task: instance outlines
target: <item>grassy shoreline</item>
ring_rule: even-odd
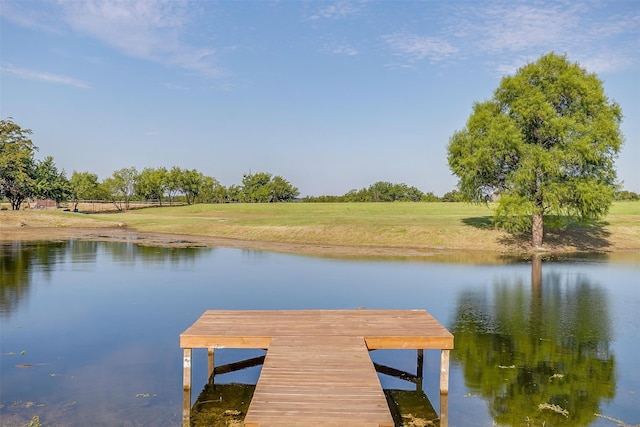
[[[134,233],[148,237],[152,244],[179,242],[181,236],[198,245],[240,247],[295,253],[315,253],[329,255],[363,255],[426,256],[444,252],[477,252],[518,255],[530,253],[528,235],[514,236],[493,228],[490,220],[492,206],[457,203],[289,203],[285,204],[243,204],[199,205],[142,209],[118,213],[82,214],[52,210],[30,211],[0,211],[0,241],[21,240],[48,240],[69,237],[98,239]],[[619,202],[612,205],[609,215],[596,226],[545,232],[545,250],[550,253],[640,251],[640,202]],[[109,228],[109,233],[100,233]]]

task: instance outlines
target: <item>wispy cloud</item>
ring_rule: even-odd
[[[521,3],[501,1],[452,11],[447,31],[465,53],[485,56],[487,64],[493,67],[496,73],[513,72],[519,67],[547,52],[568,53],[570,60],[578,61],[590,71],[599,72],[613,71],[625,68],[640,61],[640,9],[632,8],[629,13],[615,13],[613,5],[602,3],[548,2],[533,2]]]
[[[570,39],[566,37],[569,33],[576,37],[576,30],[580,22],[576,13],[578,8],[564,9],[559,5],[539,8],[525,4],[511,4],[507,6],[495,5],[484,8],[480,13],[481,19],[470,25],[477,37],[478,45],[486,53],[520,52],[524,49],[554,45],[566,45]]]
[[[434,62],[443,60],[458,53],[459,49],[446,40],[436,37],[432,37],[403,33],[395,33],[383,36],[383,40],[387,43],[392,50],[394,54],[402,57],[411,64],[422,60],[426,58]]]
[[[333,49],[333,53],[343,55],[350,56],[354,56],[358,55],[358,51],[355,49],[351,47],[343,45],[344,46],[339,46]]]
[[[185,91],[189,90],[189,88],[185,86],[180,85],[171,83],[163,83],[160,85],[167,89],[172,90],[181,91]]]
[[[34,0],[29,2],[12,0],[2,0],[2,7],[0,7],[0,16],[21,26],[57,34],[61,33],[62,31],[56,18],[58,14],[56,13],[57,5],[52,2]]]
[[[324,4],[313,12],[308,18],[309,20],[332,19],[341,19],[359,12],[362,8],[364,3],[362,0],[358,1],[350,0],[343,0],[328,4]]]
[[[333,54],[347,56],[356,56],[359,54],[358,50],[346,44],[341,44],[339,45],[335,45],[330,47],[326,47],[325,50]]]
[[[197,8],[190,4],[188,0],[156,0],[134,1],[107,0],[57,1],[21,1],[3,0],[2,17],[23,26],[60,34],[67,33],[71,30],[98,40],[126,55],[155,62],[170,67],[186,69],[208,77],[218,77],[222,72],[216,64],[214,56],[216,50],[212,48],[194,46],[185,40],[186,34],[191,30],[192,18],[197,20]]]
[[[209,77],[217,77],[220,73],[213,60],[214,49],[195,47],[183,41],[183,36],[189,23],[189,13],[188,2],[180,0],[138,1],[99,0],[83,0],[85,1],[62,2],[65,21],[75,30],[93,37],[130,56],[153,61],[168,66],[190,70]]]
[[[46,72],[38,71],[17,67],[11,64],[7,64],[0,66],[0,71],[20,78],[58,84],[66,85],[82,89],[90,89],[91,87],[87,82],[67,76],[59,75]]]

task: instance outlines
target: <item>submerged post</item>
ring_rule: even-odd
[[[214,383],[214,369],[215,371],[214,347],[209,347],[208,350],[208,383],[211,385],[215,384]]]
[[[192,351],[191,348],[184,348],[183,355],[183,404],[182,427],[189,427],[190,425],[191,394],[191,355]]]
[[[448,393],[441,393],[440,396],[440,422],[439,427],[448,427]]]
[[[423,383],[424,361],[424,353],[423,349],[417,349],[417,361],[416,384],[416,390],[418,391],[422,390]]]

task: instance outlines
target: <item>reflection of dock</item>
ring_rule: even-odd
[[[354,426],[393,426],[394,422],[368,351],[375,349],[441,349],[440,392],[445,395],[448,391],[449,349],[453,349],[453,336],[427,312],[403,310],[311,310],[307,311],[207,311],[180,336],[180,344],[184,351],[184,384],[183,425],[188,426],[190,422],[191,388],[191,348],[209,348],[209,376],[214,373],[213,357],[215,348],[262,348],[268,350],[258,382],[245,419],[245,426],[276,425],[341,425],[345,423]]]
[[[393,418],[397,425],[445,427],[447,424],[446,417],[446,413],[442,412],[440,418],[428,398],[422,389],[416,390],[408,390],[384,389]],[[447,395],[441,395],[441,399],[446,399]],[[444,405],[441,404],[441,410]]]

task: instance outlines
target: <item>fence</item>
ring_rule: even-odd
[[[85,200],[80,200],[76,206],[75,201],[69,201],[58,204],[55,201],[47,199],[48,200],[27,200],[21,205],[21,209],[42,210],[62,209],[69,210],[77,209],[77,212],[88,213],[113,212],[117,212],[125,209],[126,203],[123,201]],[[168,201],[163,201],[161,205],[158,200],[154,201],[130,201],[127,210],[139,209],[153,207],[166,206],[170,206]],[[187,203],[174,201],[171,206],[179,206],[184,205]]]

